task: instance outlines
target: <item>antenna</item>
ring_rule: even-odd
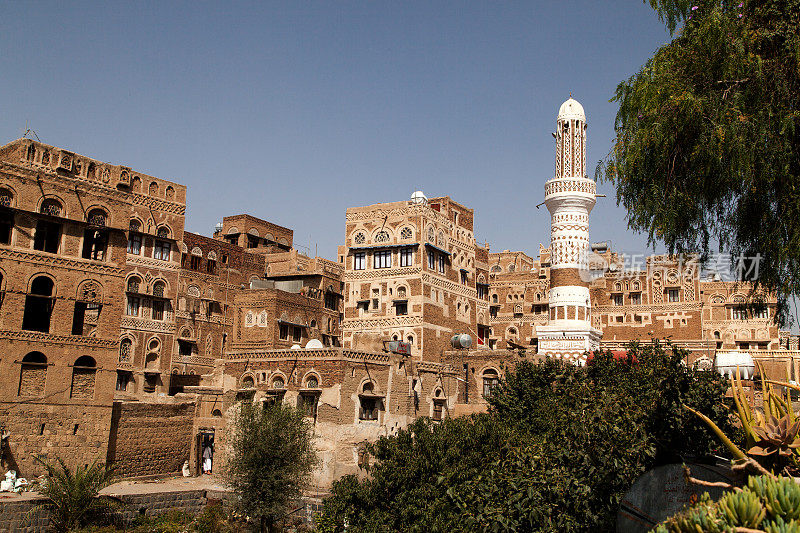
[[[25,129],[24,134],[23,132],[22,138],[28,138],[28,135],[31,134],[35,137],[37,141],[42,142],[39,138],[37,133],[32,129],[28,127],[28,122],[26,119]]]

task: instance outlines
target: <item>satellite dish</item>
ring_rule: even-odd
[[[325,347],[324,346],[320,340],[316,339],[312,339],[307,342],[307,343],[305,347],[307,349],[322,349]]]
[[[291,346],[290,349],[295,350],[301,350],[302,348],[299,344],[295,344]]]
[[[418,190],[419,191],[415,191],[411,196],[411,199],[412,203],[417,204],[422,204],[427,202],[427,198],[423,192]]]

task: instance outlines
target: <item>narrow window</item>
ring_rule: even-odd
[[[337,310],[338,306],[338,298],[336,294],[332,292],[328,291],[325,293],[325,297],[324,304],[326,309],[333,310]]]
[[[428,255],[428,266],[429,270],[435,271],[436,266],[436,262],[435,253],[429,250]]]
[[[409,247],[400,249],[400,267],[408,267],[413,265],[413,248]]]
[[[405,301],[397,301],[399,302],[395,302],[395,307],[396,315],[400,316],[409,314],[408,313],[408,309],[407,302]]]
[[[302,328],[298,326],[293,326],[293,341],[298,342],[301,340],[302,334]]]
[[[216,261],[211,259],[208,259],[206,265],[206,270],[208,274],[212,274],[212,275],[216,273]]]
[[[160,240],[156,239],[155,242],[153,256],[156,259],[165,261],[169,261],[170,259],[171,244],[167,241]]]
[[[51,253],[58,253],[61,231],[61,224],[56,223],[43,220],[38,220],[34,236],[34,249],[40,251]]]
[[[190,261],[190,267],[192,270],[199,271],[201,267],[201,257],[193,255],[192,254]]]
[[[128,294],[127,298],[126,315],[131,316],[139,316],[139,310],[141,301],[140,297]]]
[[[298,409],[303,413],[305,417],[316,419],[317,413],[317,394],[305,392],[307,393],[300,393],[298,397]]]
[[[390,268],[392,265],[391,250],[379,250],[374,252],[373,256],[374,260],[374,268]]]
[[[641,303],[641,293],[631,293],[630,296],[630,301],[631,305],[640,305]]]
[[[152,300],[152,320],[163,321],[164,319],[164,310],[165,304],[163,300],[157,299]]]
[[[365,252],[358,252],[353,255],[354,267],[353,265],[354,270],[361,270],[365,269]]]
[[[178,342],[179,348],[179,355],[183,357],[188,357],[192,355],[193,349],[193,342],[185,340],[180,340],[179,338]]]
[[[138,255],[140,254],[142,245],[142,235],[140,232],[141,226],[138,221],[132,220],[129,225],[129,232],[127,249],[127,253]]]
[[[101,261],[104,259],[108,240],[108,236],[106,231],[92,228],[87,228],[84,233],[84,242],[82,256],[85,259],[97,260]]]
[[[12,212],[0,212],[0,244],[11,244],[12,229],[14,224],[14,216]],[[0,196],[0,200],[2,200],[3,196]]]
[[[486,397],[490,396],[495,387],[499,386],[499,377],[497,371],[491,369],[487,369],[483,374],[483,395]]]
[[[78,398],[89,399],[94,397],[94,392],[96,373],[97,369],[95,359],[90,356],[81,356],[75,362],[73,368],[70,398]]]
[[[42,396],[44,393],[46,380],[47,364],[47,358],[41,352],[32,352],[25,355],[22,360],[18,393],[19,396]]]
[[[438,259],[439,271],[441,273],[445,273],[445,263],[446,259],[444,254],[441,254]]]
[[[23,330],[36,331],[45,333],[49,333],[52,312],[55,301],[53,294],[54,285],[52,280],[45,276],[39,276],[33,280],[30,291],[26,297],[22,328]]]
[[[288,340],[289,331],[289,327],[287,324],[281,323],[279,327],[279,338],[282,340]]]
[[[131,372],[122,370],[117,370],[116,391],[120,391],[122,392],[127,391],[132,376]]]
[[[360,420],[371,421],[377,421],[379,413],[379,402],[378,398],[370,397],[360,397],[360,409],[359,416]]]
[[[613,305],[618,306],[622,306],[623,304],[623,295],[621,294],[614,294],[613,296],[612,294],[612,299]]]

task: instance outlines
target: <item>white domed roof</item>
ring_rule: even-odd
[[[321,341],[317,339],[312,339],[307,342],[305,349],[323,349],[324,347]]]
[[[419,204],[424,203],[427,201],[427,197],[425,196],[423,192],[418,190],[419,191],[415,191],[411,196],[411,199],[412,203]]]
[[[577,101],[571,97],[561,105],[557,119],[579,119],[585,121],[586,118],[583,106]]]

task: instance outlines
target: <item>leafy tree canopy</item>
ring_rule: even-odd
[[[236,504],[242,515],[260,519],[261,530],[271,529],[285,517],[292,500],[299,497],[317,460],[316,453],[313,446],[310,425],[299,411],[279,402],[262,406],[245,401],[240,404],[234,421],[230,455],[227,459],[225,470],[226,481],[237,495]]]
[[[613,101],[620,103],[615,124],[616,139],[608,157],[597,166],[597,175],[616,185],[618,202],[628,210],[628,227],[648,234],[651,242],[663,241],[671,252],[712,252],[715,245],[739,258],[760,256],[758,281],[782,298],[800,294],[800,58],[800,0],[647,0],[675,35],[673,41],[658,49],[637,74],[619,84]]]
[[[349,476],[334,484],[331,497],[327,498],[318,529],[323,532],[347,531],[356,532],[401,531],[611,531],[620,499],[639,475],[653,465],[724,451],[700,420],[680,407],[682,402],[699,407],[730,434],[736,434],[723,401],[726,385],[717,374],[686,369],[680,362],[686,352],[657,346],[632,346],[631,361],[617,361],[608,353],[598,354],[590,367],[579,367],[547,359],[540,363],[522,362],[501,383],[490,398],[490,413],[454,419],[448,418],[438,425],[422,418],[392,437],[382,438],[371,448],[376,462],[364,481]]]

